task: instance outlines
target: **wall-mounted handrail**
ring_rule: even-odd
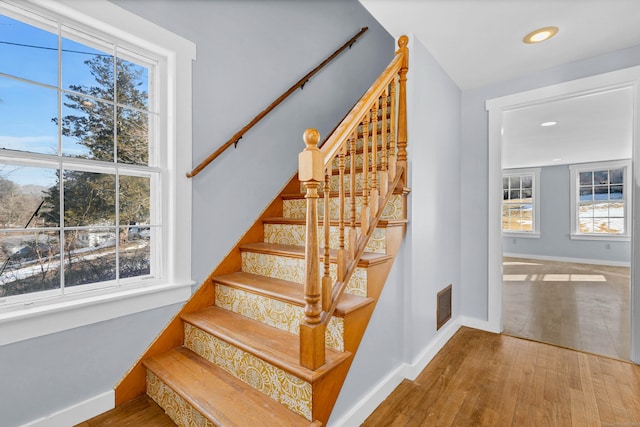
[[[237,144],[242,137],[256,124],[283,101],[300,87],[301,90],[304,86],[314,75],[346,49],[351,47],[357,41],[359,37],[367,31],[369,27],[362,27],[359,32],[316,67],[302,78],[273,102],[265,109],[256,116],[246,125],[235,134],[224,144],[211,154],[190,172],[185,175],[189,178],[194,177],[228,148],[232,145]]]

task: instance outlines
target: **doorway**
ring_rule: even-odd
[[[488,254],[489,304],[488,323],[495,332],[505,332],[505,312],[503,308],[503,271],[507,274],[520,264],[523,270],[527,263],[529,269],[535,268],[532,264],[546,264],[554,260],[570,264],[575,260],[586,259],[588,263],[577,264],[596,265],[600,255],[588,256],[595,253],[592,246],[575,255],[567,253],[554,254],[549,244],[541,244],[543,239],[512,238],[503,240],[502,230],[503,172],[504,156],[510,149],[502,144],[509,114],[528,109],[547,106],[553,103],[570,102],[581,97],[592,97],[598,94],[622,90],[628,91],[631,101],[628,116],[631,131],[632,161],[629,167],[630,179],[628,187],[633,196],[628,203],[629,212],[627,218],[633,218],[631,211],[638,211],[639,188],[638,184],[638,138],[636,129],[639,102],[637,88],[640,77],[640,67],[631,68],[512,95],[488,101],[489,119],[489,249]],[[638,324],[638,293],[634,291],[636,284],[633,268],[629,268],[628,306],[630,319],[617,322],[628,325],[619,330],[628,337],[628,357],[637,363],[639,354],[638,348],[638,329],[633,326]],[[639,252],[638,239],[632,239],[630,232],[627,241],[627,265],[637,264]],[[533,254],[532,258],[507,259],[508,265],[504,265],[503,252],[510,254]],[[530,293],[543,291],[544,279],[529,284]],[[580,277],[579,272],[564,272],[567,283],[572,284],[571,278]],[[568,226],[564,234],[567,241],[580,240],[581,236],[571,236]],[[616,261],[605,257],[602,266],[617,267]],[[555,311],[568,313],[571,308],[558,303]],[[547,312],[537,324],[549,323],[551,317]],[[605,248],[613,244],[601,239],[595,243]],[[516,252],[509,245],[514,242],[525,247]],[[629,231],[638,227],[637,218],[627,226]],[[584,273],[583,277],[596,277],[599,273]],[[536,274],[549,275],[554,274],[548,271],[544,273],[529,272],[532,276]],[[579,348],[597,353],[603,350]],[[565,265],[566,271],[577,266]],[[578,159],[575,163],[585,162],[590,160]],[[514,274],[511,279],[526,276]],[[525,157],[533,157],[530,153],[525,152]],[[568,291],[571,287],[565,286],[562,291]],[[534,241],[540,246],[535,249]],[[576,347],[575,343],[567,346]]]

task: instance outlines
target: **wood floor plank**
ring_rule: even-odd
[[[527,340],[462,327],[413,381],[406,380],[363,422],[362,427],[444,427],[448,426],[537,427],[640,426],[640,367],[630,363]],[[139,407],[123,405],[109,413],[81,424],[77,427],[133,426],[173,427],[173,423],[166,424],[152,417],[166,417],[154,403],[142,402]]]
[[[442,427],[448,426],[535,427],[539,426],[552,427],[627,426],[640,425],[640,367],[630,363],[542,343],[462,327],[413,381],[405,381],[362,423],[363,427],[396,425]]]
[[[112,410],[77,425],[74,427],[137,427],[141,426],[150,427],[177,427],[175,423],[165,413],[162,408],[155,403],[149,396],[143,395]]]

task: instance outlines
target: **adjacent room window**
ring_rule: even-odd
[[[539,207],[538,186],[540,174],[540,169],[525,169],[520,170],[507,170],[503,171],[503,191],[502,214],[502,227],[503,233],[516,233],[524,237],[539,237]]]
[[[572,231],[572,238],[612,238],[619,237],[628,238],[629,234],[630,192],[627,186],[630,181],[630,161],[615,161],[617,162],[597,163],[570,166],[571,174]]]

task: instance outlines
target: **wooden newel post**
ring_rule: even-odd
[[[305,302],[304,319],[300,326],[300,364],[309,369],[315,370],[325,363],[325,328],[321,320],[321,285],[320,256],[318,229],[318,189],[324,178],[323,156],[318,147],[320,136],[318,131],[314,129],[307,129],[304,134],[305,150],[299,154],[299,179],[303,184],[306,190],[307,211],[306,223],[305,275],[304,294]],[[328,212],[325,212],[325,220],[328,220]]]
[[[403,53],[403,61],[399,73],[399,88],[398,111],[398,132],[397,141],[398,155],[397,160],[398,164],[404,168],[405,172],[403,178],[403,183],[406,184],[407,156],[407,123],[406,100],[406,87],[407,75],[409,64],[409,52],[407,47],[408,41],[408,37],[404,35],[399,38],[398,43],[399,48],[396,53]]]

